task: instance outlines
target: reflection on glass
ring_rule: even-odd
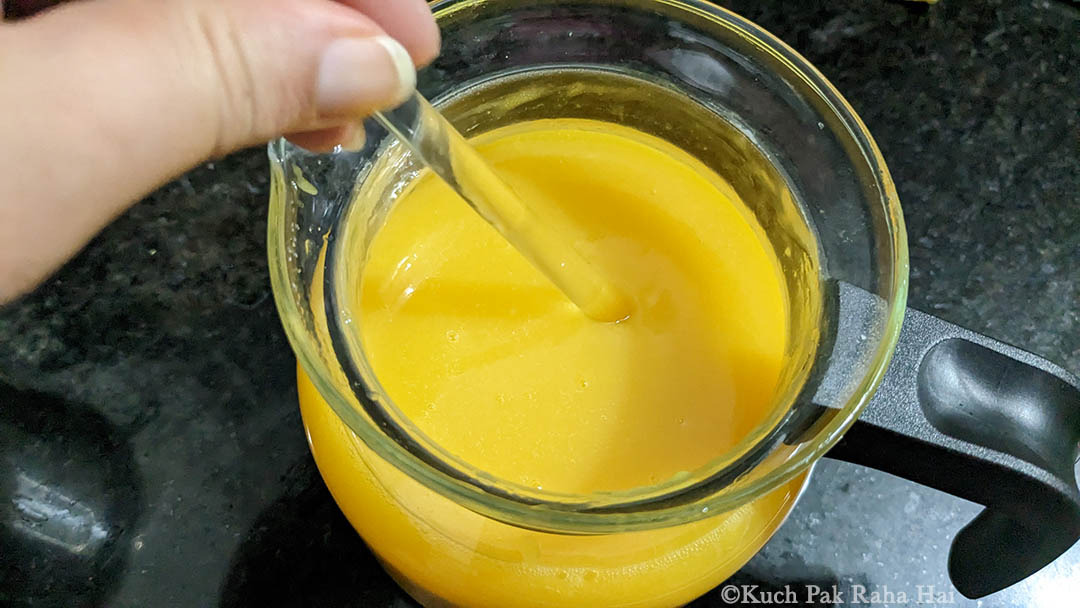
[[[16,475],[16,489],[12,502],[15,512],[19,517],[13,522],[13,528],[35,539],[63,549],[76,555],[96,552],[107,538],[108,532],[93,509],[40,482],[29,477],[21,470]]]

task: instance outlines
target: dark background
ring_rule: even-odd
[[[378,566],[334,506],[308,454],[295,401],[294,361],[277,319],[267,274],[265,244],[268,173],[265,151],[256,148],[197,168],[136,205],[36,292],[0,312],[0,381],[18,388],[0,391],[0,605],[223,606],[412,606]],[[911,305],[1044,356],[1080,372],[1080,54],[1080,11],[1069,1],[943,1],[934,6],[879,0],[721,2],[762,25],[811,59],[849,99],[874,134],[892,171],[905,212],[911,247]],[[945,569],[949,540],[979,509],[971,504],[871,470],[826,460],[817,467],[811,486],[781,531],[732,581],[763,586],[838,585],[850,601],[851,584],[915,595],[918,584],[951,591]],[[1046,606],[1071,604],[1080,585],[1080,548],[1021,584],[975,603],[956,595],[958,605]],[[51,522],[75,522],[69,544],[29,552],[25,530],[46,530]],[[724,605],[716,591],[694,606]],[[60,480],[51,489],[31,480]]]

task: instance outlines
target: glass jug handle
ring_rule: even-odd
[[[1080,379],[1045,359],[921,312],[908,309],[892,362],[880,386],[857,422],[829,453],[828,457],[871,467],[972,501],[987,507],[955,536],[948,559],[950,578],[958,590],[968,598],[978,598],[1011,586],[1049,564],[1080,539],[1080,503],[1075,470],[1080,445]],[[850,285],[840,284],[839,297],[866,306],[876,306],[873,295]]]

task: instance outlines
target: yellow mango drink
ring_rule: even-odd
[[[573,495],[623,491],[661,483],[703,467],[738,444],[771,415],[789,339],[789,303],[781,266],[761,227],[726,182],[697,160],[664,141],[626,127],[581,118],[527,121],[485,133],[472,143],[542,220],[557,228],[632,302],[629,317],[615,323],[590,320],[443,183],[430,173],[417,178],[395,203],[369,247],[362,279],[348,295],[359,318],[365,355],[387,396],[421,432],[451,455],[496,478],[540,490]],[[730,512],[668,528],[588,536],[561,535],[523,529],[484,517],[423,486],[374,454],[334,414],[301,370],[299,382],[301,408],[315,460],[338,505],[395,578],[426,606],[679,606],[725,580],[763,545],[790,509],[804,479],[799,478]]]

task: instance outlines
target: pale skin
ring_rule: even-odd
[[[373,111],[396,104],[413,87],[413,66],[430,62],[439,51],[439,34],[425,0],[83,0],[47,11],[28,20],[0,24],[0,305],[28,292],[82,248],[102,227],[153,189],[203,161],[283,135],[310,149],[326,149],[349,138],[357,120]]]

